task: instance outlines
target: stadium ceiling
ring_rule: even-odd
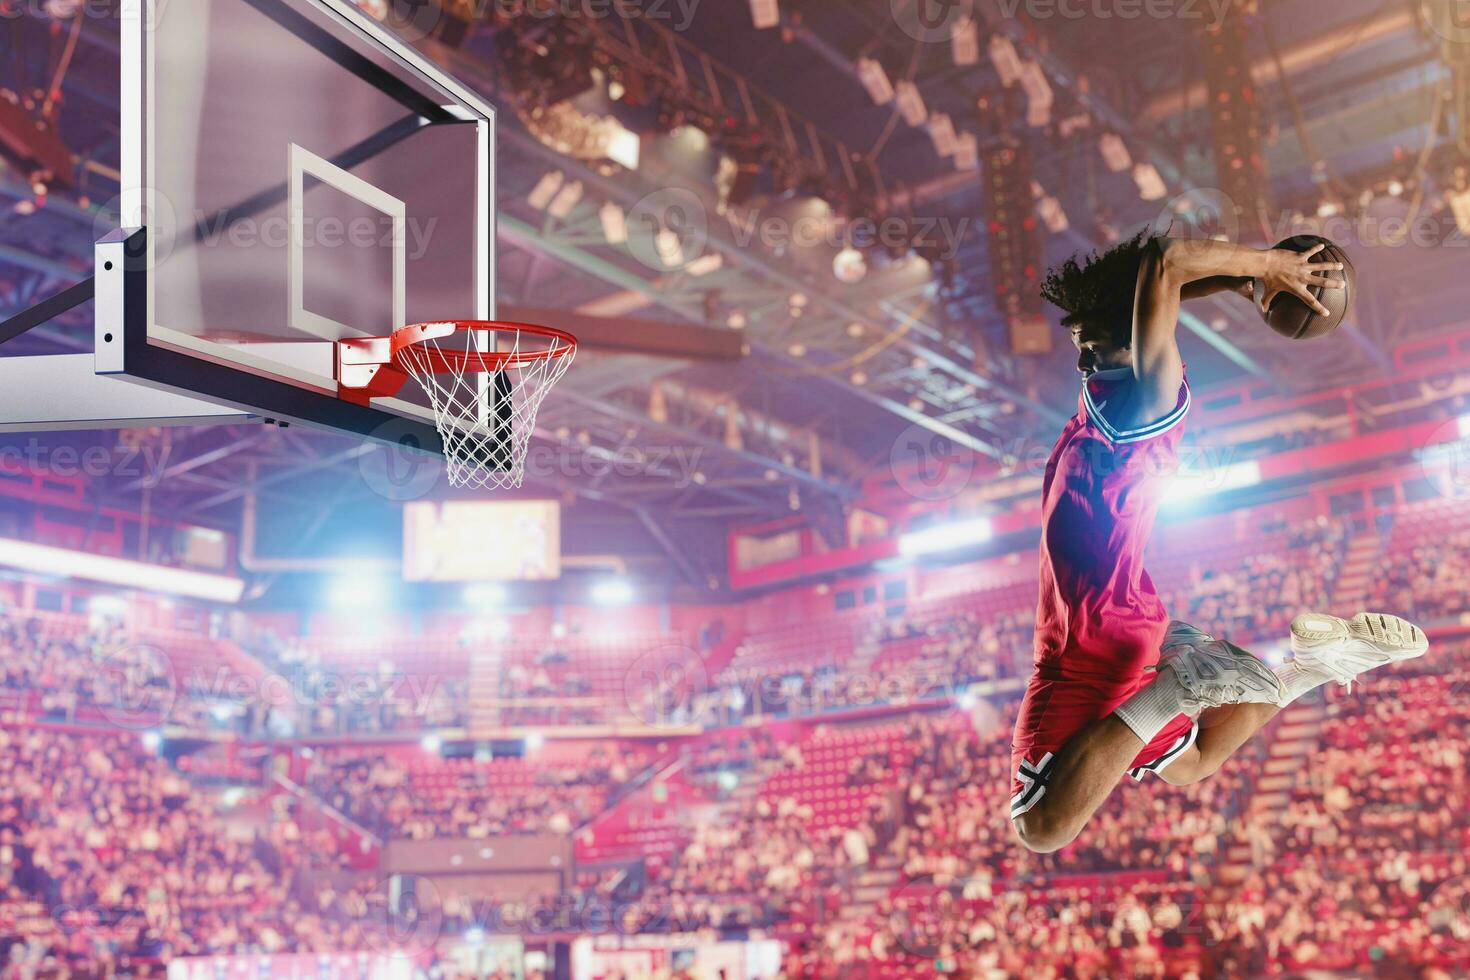
[[[884,466],[903,432],[918,431],[1000,459],[1049,436],[1074,406],[1070,350],[1026,358],[1008,353],[1003,320],[991,299],[980,172],[959,170],[938,154],[928,133],[871,102],[856,74],[859,57],[879,59],[895,79],[910,78],[927,106],[988,141],[1011,135],[1029,144],[1038,183],[1068,214],[1070,228],[1047,239],[1048,260],[1104,243],[1213,185],[1211,138],[1198,90],[1196,22],[1184,17],[993,19],[982,33],[1001,33],[1041,65],[1055,96],[1051,125],[995,127],[990,107],[1010,97],[988,60],[958,68],[949,43],[922,43],[895,26],[890,0],[841,3],[782,3],[782,27],[757,32],[746,3],[704,4],[677,35],[652,18],[639,19],[638,31],[742,69],[748,83],[799,113],[874,169],[887,210],[948,227],[955,247],[938,262],[880,261],[856,284],[779,249],[744,247],[737,223],[709,220],[706,251],[721,258],[704,275],[647,262],[651,235],[631,221],[627,244],[609,245],[600,218],[608,202],[628,214],[685,177],[655,155],[636,170],[599,167],[552,150],[518,122],[498,59],[499,26],[476,23],[460,48],[430,50],[501,106],[499,158],[499,299],[518,306],[611,310],[703,326],[742,320],[750,355],[736,366],[607,353],[585,355],[544,409],[536,437],[558,463],[536,472],[529,491],[565,495],[621,515],[694,583],[718,574],[719,561],[686,541],[714,542],[731,522],[779,518],[800,507],[835,534],[865,475]],[[1273,195],[1281,209],[1311,212],[1337,195],[1373,193],[1387,181],[1407,179],[1422,148],[1437,152],[1442,136],[1428,124],[1448,71],[1411,11],[1375,0],[1310,11],[1300,5],[1265,5],[1256,46]],[[116,24],[110,17],[55,22],[28,4],[2,26],[13,56],[0,67],[0,87],[19,92],[46,87],[73,25],[78,43],[62,82],[61,133],[79,159],[80,188],[36,200],[35,188],[0,168],[0,315],[20,309],[84,276],[116,192]],[[1260,378],[1284,391],[1381,372],[1395,344],[1448,322],[1467,297],[1444,291],[1460,251],[1383,247],[1365,278],[1355,321],[1337,343],[1292,346],[1257,328],[1244,304],[1223,302],[1191,309],[1185,354],[1198,381]],[[99,478],[98,499],[122,503],[147,490],[158,507],[231,527],[244,493],[302,499],[307,489],[355,478],[364,449],[300,430],[225,429],[170,433],[166,482],[146,488],[135,478]],[[1168,187],[1164,199],[1143,201],[1131,176],[1102,166],[1096,142],[1107,131],[1122,136],[1137,162],[1152,163]],[[89,307],[14,341],[23,350],[88,348]],[[539,182],[552,172],[582,184],[581,199],[558,216],[530,203]],[[608,34],[628,26],[590,17],[578,29]],[[331,500],[371,497],[360,481]]]

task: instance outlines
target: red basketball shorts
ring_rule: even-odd
[[[1124,683],[1065,676],[1063,671],[1038,666],[1024,695],[1013,741],[1011,817],[1025,813],[1045,796],[1050,770],[1067,742],[1086,725],[1108,714],[1155,676],[1153,672],[1142,672]],[[1161,770],[1193,744],[1198,732],[1197,723],[1186,714],[1180,714],[1139,752],[1128,773],[1140,781],[1146,772]]]

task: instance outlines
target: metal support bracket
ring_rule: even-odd
[[[442,453],[442,440],[434,426],[341,399],[336,392],[322,392],[263,375],[255,374],[149,341],[147,301],[149,252],[145,228],[111,232],[96,246],[96,366],[99,374],[115,374],[136,384],[168,392],[237,413],[395,444],[407,441],[432,453]]]
[[[94,277],[87,277],[47,299],[28,308],[0,323],[0,345],[92,299],[94,295]]]
[[[89,301],[98,299],[98,308],[116,312],[105,332],[109,343],[92,354],[52,354],[0,357],[0,432],[46,431],[256,422],[260,418],[185,395],[149,389],[130,384],[100,369],[109,357],[121,366],[123,244],[98,248],[97,275],[86,278],[0,323],[0,345]]]
[[[94,300],[94,353],[0,357],[0,431],[126,428],[166,425],[234,424],[267,421],[295,423],[394,444],[409,439],[430,452],[442,452],[442,440],[433,426],[265,376],[257,376],[148,341],[148,231],[142,228],[114,230],[95,245],[94,276],[0,323],[0,344],[90,299]]]

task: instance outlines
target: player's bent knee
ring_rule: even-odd
[[[1219,765],[1209,765],[1201,761],[1188,762],[1181,760],[1174,764],[1166,767],[1156,774],[1167,783],[1177,786],[1186,786],[1201,782],[1217,772]]]
[[[1012,818],[1012,822],[1021,843],[1029,850],[1035,853],[1050,853],[1061,849],[1074,840],[1080,832],[1081,826],[1052,819],[1046,813],[1034,810]]]

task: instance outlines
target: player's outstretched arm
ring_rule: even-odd
[[[1138,383],[1126,411],[1128,424],[1143,425],[1161,417],[1174,408],[1183,378],[1183,366],[1176,339],[1181,300],[1236,286],[1242,281],[1265,280],[1264,302],[1267,307],[1276,295],[1287,291],[1324,316],[1328,311],[1310,291],[1311,286],[1341,287],[1341,282],[1327,277],[1326,272],[1342,270],[1341,263],[1311,261],[1324,245],[1305,252],[1256,248],[1212,240],[1201,241],[1160,237],[1151,241],[1142,255],[1135,299],[1133,332],[1134,374]]]
[[[1181,300],[1188,301],[1206,297],[1224,292],[1234,293],[1253,300],[1254,281],[1251,277],[1212,276],[1183,285],[1181,292]]]

